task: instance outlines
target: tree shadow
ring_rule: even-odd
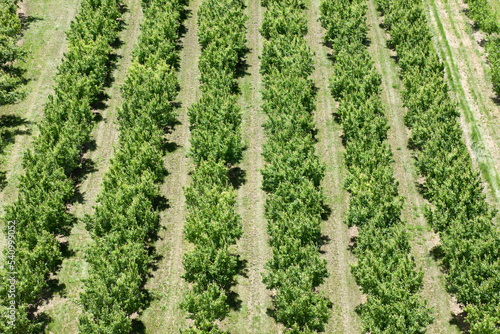
[[[66,297],[65,291],[66,287],[64,283],[60,283],[55,277],[54,272],[48,274],[45,280],[46,281],[46,285],[42,290],[40,294],[32,304],[27,305],[27,316],[31,323],[37,323],[41,325],[43,331],[46,327],[46,325],[53,319],[45,312],[40,312],[39,310],[43,305],[44,301],[51,299],[54,295],[58,294],[59,296]]]
[[[234,189],[238,189],[243,185],[246,183],[246,171],[242,169],[239,167],[233,167],[228,170],[228,175],[229,181],[232,185]]]
[[[4,130],[10,128],[16,128],[22,125],[30,125],[33,123],[23,118],[16,115],[3,115],[1,116],[0,117],[0,129]],[[21,130],[17,129],[11,134],[31,134],[31,130]],[[4,134],[2,134],[2,137],[4,137]]]
[[[445,255],[441,245],[437,245],[433,247],[429,252],[434,261],[439,261],[443,259]]]
[[[0,126],[1,128],[10,127],[17,127],[23,125],[32,124],[24,118],[16,115],[1,115],[0,118]]]
[[[0,154],[2,154],[7,145],[14,144],[17,136],[24,135],[32,135],[32,129],[19,129],[20,126],[25,125],[32,125],[32,121],[28,121],[24,118],[16,115],[1,115],[0,118]],[[7,184],[6,175],[6,171],[0,171],[0,190],[3,190]]]
[[[25,31],[29,29],[31,24],[38,21],[42,21],[44,19],[43,18],[35,16],[29,16],[24,13],[19,13],[18,16],[21,22],[21,34]]]
[[[98,123],[99,123],[105,120],[105,119],[100,111],[96,110],[95,110],[91,113],[93,113],[93,122]]]
[[[318,143],[319,142],[318,135],[319,132],[317,128],[312,128],[314,129],[311,129],[309,133],[311,134],[312,139],[314,143]]]
[[[156,247],[152,244],[148,246],[148,254],[151,256],[152,260],[149,265],[150,270],[147,274],[148,277],[153,277],[153,272],[159,269],[159,262],[165,257],[156,251]],[[158,236],[156,236],[156,240],[162,239]]]
[[[135,318],[136,319],[132,319],[132,333],[137,334],[145,334],[146,332],[146,328],[144,323],[139,319]]]
[[[2,153],[6,145],[10,144],[14,144],[16,136],[23,135],[28,135],[32,134],[31,129],[19,129],[20,126],[25,125],[29,125],[33,123],[26,120],[26,119],[16,115],[2,115],[0,118],[1,140],[3,144],[0,148],[0,153]]]
[[[108,60],[105,65],[107,71],[106,76],[104,79],[104,83],[103,88],[110,88],[116,80],[113,74],[114,74],[118,67],[118,60],[122,58],[122,56],[115,53],[111,53]],[[95,111],[100,111],[104,110],[108,107],[106,103],[110,98],[110,97],[105,91],[101,91],[90,104],[91,109],[94,109],[94,114],[98,114]],[[120,44],[115,46],[119,47],[123,44],[120,40]]]
[[[332,210],[330,206],[323,203],[322,206],[324,211],[323,212],[321,215],[321,219],[324,221],[327,221],[330,217],[333,211]]]
[[[110,99],[110,96],[104,92],[101,92],[96,98],[96,100],[91,103],[90,104],[91,109],[93,110],[94,114],[101,114],[99,113],[95,111],[103,111],[108,107],[106,103],[106,101]],[[101,119],[102,119],[102,115],[101,115]]]
[[[181,146],[174,142],[166,142],[163,146],[164,153],[165,152],[172,153],[178,150]]]
[[[7,185],[8,184],[6,176],[6,171],[0,171],[0,191],[2,191]]]
[[[169,200],[164,196],[162,195],[155,197],[152,204],[153,210],[158,211],[164,211],[170,208]]]
[[[40,306],[41,306],[43,302],[52,298],[56,294],[62,297],[66,296],[66,284],[62,283],[57,279],[53,277],[49,277],[46,281],[47,285],[40,295],[35,305]]]
[[[237,293],[233,291],[230,291],[226,293],[227,299],[227,303],[230,309],[234,311],[238,311],[240,310],[242,305],[242,301]]]
[[[83,195],[80,190],[79,186],[86,178],[89,174],[98,171],[95,163],[92,159],[84,158],[82,156],[80,166],[73,171],[69,176],[75,186],[75,191],[70,203],[74,204],[75,203],[83,204],[85,201]]]
[[[242,78],[246,76],[250,76],[251,75],[249,71],[247,70],[251,67],[250,66],[247,62],[246,57],[251,51],[252,50],[246,47],[245,48],[242,52],[242,54],[237,64],[236,63],[235,74],[235,78],[237,79]]]
[[[228,306],[234,311],[239,311],[242,305],[242,301],[237,293],[231,290],[231,288],[226,291],[227,301]],[[237,275],[248,279],[248,262],[246,259],[242,259],[240,255],[236,255],[237,259]],[[233,282],[231,286],[232,287],[236,285],[236,282]]]
[[[407,148],[412,151],[418,152],[421,151],[421,147],[417,145],[411,136],[410,136],[407,143]]]
[[[24,135],[31,135],[32,131],[29,129],[23,130],[19,129],[11,130],[6,130],[4,127],[4,130],[1,136],[5,147],[5,144],[13,144],[15,143],[15,139],[17,136]]]
[[[348,247],[348,250],[352,253],[354,253],[357,247],[358,237],[356,234],[355,236],[351,236],[350,239]]]
[[[172,134],[175,130],[177,126],[182,125],[182,123],[177,119],[175,120],[169,124],[163,127],[163,133],[167,135]],[[182,105],[182,103],[180,102],[172,102],[171,104],[174,109],[179,109]]]
[[[248,262],[246,259],[242,259],[240,255],[237,255],[237,271],[238,275],[244,277],[244,278],[248,278],[248,267],[247,269]]]
[[[86,143],[85,143],[82,149],[82,153],[92,152],[96,150],[97,148],[97,144],[95,139],[93,139]]]
[[[183,8],[184,9],[180,11],[180,17],[179,19],[180,23],[178,33],[179,38],[177,40],[175,46],[175,51],[176,49],[178,55],[180,54],[180,51],[184,48],[184,44],[180,41],[187,35],[188,30],[184,22],[188,19],[192,17],[192,10],[187,9]],[[180,57],[181,56],[177,56],[173,66],[176,70],[180,70]],[[188,4],[184,5],[185,6]]]
[[[47,313],[43,312],[37,313],[38,306],[33,305],[29,305],[28,309],[27,310],[27,316],[29,320],[32,324],[43,324],[43,328],[53,320]]]
[[[440,244],[439,244],[435,246],[429,251],[429,253],[433,260],[439,263],[439,267],[442,273],[445,274],[449,273],[449,267],[445,265],[442,261],[445,257],[445,253]]]
[[[429,200],[429,196],[427,194],[427,189],[425,181],[418,181],[421,179],[416,179],[418,180],[415,180],[414,184],[417,190],[425,199]]]
[[[116,50],[116,49],[120,49],[125,43],[124,41],[117,37],[110,45],[111,47],[112,48]],[[118,30],[122,30],[125,28],[121,28]],[[125,25],[127,24],[123,23],[124,26],[127,26]],[[121,23],[120,26],[122,25]],[[118,59],[117,57],[116,59]]]
[[[373,41],[367,37],[366,37],[361,41],[362,45],[363,45],[367,48],[369,48],[373,43]]]
[[[452,313],[452,319],[448,322],[452,325],[454,325],[458,327],[462,333],[470,333],[470,324],[466,322],[467,312],[465,311],[460,312],[462,313],[456,314]]]
[[[490,97],[491,101],[497,106],[500,106],[500,97],[498,96],[492,96],[494,97]]]
[[[74,257],[76,255],[75,251],[71,248],[70,247],[69,243],[65,238],[60,241],[60,249],[63,257],[66,258]],[[63,235],[63,237],[65,237],[69,235],[69,233]]]
[[[331,240],[330,236],[323,234],[322,234],[319,239],[318,241],[319,251],[320,254],[326,254],[326,251],[322,250],[321,248],[326,245],[330,243],[331,241]]]
[[[186,21],[191,18],[192,18],[193,14],[193,11],[189,9],[184,8],[180,13],[180,21],[181,23],[179,29],[179,37],[181,38],[185,37],[186,34],[188,30],[184,23]]]
[[[341,117],[339,113],[337,112],[333,112],[331,115],[333,119],[336,124],[341,124]]]
[[[390,58],[397,64],[399,63],[398,56],[396,55],[390,55]]]
[[[328,50],[332,50],[333,49],[333,45],[326,37],[319,43],[323,46],[328,48]],[[333,56],[330,54],[326,55],[329,56],[332,58],[333,61]]]

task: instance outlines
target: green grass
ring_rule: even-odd
[[[484,179],[485,179],[493,193],[496,202],[500,204],[500,178],[494,166],[494,163],[484,144],[484,139],[479,125],[467,100],[465,92],[460,82],[461,77],[459,73],[458,66],[455,60],[434,0],[429,0],[429,6],[436,21],[440,39],[435,37],[435,46],[443,60],[450,87],[453,93],[465,119],[470,129],[469,137],[472,143],[472,149],[477,160],[479,168]],[[471,92],[481,111],[487,111],[483,101],[479,98],[473,88]],[[450,20],[453,29],[458,36],[457,29],[453,20]],[[476,85],[469,82],[472,88]],[[430,13],[428,13],[428,18],[430,22]],[[463,58],[467,61],[467,56]]]

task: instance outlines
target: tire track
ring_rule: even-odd
[[[480,46],[482,37],[481,33],[473,32],[469,24],[469,20],[463,11],[464,3],[459,0],[450,1],[430,0],[426,3],[428,19],[431,24],[430,28],[435,34],[434,42],[445,65],[448,80],[455,99],[459,106],[461,112],[460,123],[464,133],[464,139],[474,163],[481,171],[482,177],[488,190],[488,199],[494,205],[500,202],[500,177],[498,172],[500,168],[500,132],[498,131],[500,123],[500,108],[494,101],[494,95],[484,52],[484,48]]]

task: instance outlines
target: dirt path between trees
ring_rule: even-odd
[[[265,193],[261,188],[262,184],[262,176],[260,171],[264,166],[264,160],[262,154],[262,146],[265,142],[265,134],[262,126],[267,116],[261,111],[262,97],[261,99],[262,80],[260,72],[260,61],[259,56],[262,52],[263,39],[259,32],[264,10],[260,0],[247,0],[246,4],[245,13],[248,17],[247,26],[247,46],[249,50],[246,56],[246,70],[239,82],[239,87],[241,91],[240,102],[242,109],[242,123],[241,127],[242,137],[246,147],[242,161],[239,165],[244,180],[237,192],[237,213],[242,217],[243,234],[237,245],[237,252],[246,263],[246,275],[239,277],[235,291],[242,303],[240,309],[230,315],[227,319],[227,328],[230,333],[276,333],[280,331],[280,326],[265,312],[272,306],[271,293],[262,282],[262,274],[266,263],[271,257],[271,250],[268,244],[267,223],[264,213]]]

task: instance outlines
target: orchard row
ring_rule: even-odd
[[[184,255],[183,262],[185,273],[182,277],[191,285],[180,305],[195,322],[185,333],[223,333],[216,323],[227,316],[230,310],[231,289],[235,282],[240,266],[239,256],[234,252],[236,242],[242,234],[241,218],[235,211],[236,194],[228,176],[230,166],[238,162],[242,155],[241,132],[240,134],[241,112],[238,104],[237,83],[238,68],[246,49],[246,17],[243,13],[243,2],[239,0],[203,0],[198,12],[198,39],[202,49],[198,64],[202,96],[188,111],[191,133],[189,154],[194,162],[195,166],[190,186],[185,190],[186,202],[188,210],[184,229],[185,239],[193,244]]]
[[[415,260],[410,254],[409,236],[400,217],[404,199],[398,194],[398,186],[393,174],[393,155],[387,140],[388,124],[380,96],[381,86],[381,78],[366,47],[368,27],[366,21],[367,6],[365,0],[324,0],[321,6],[321,21],[326,31],[326,41],[331,44],[334,63],[330,84],[332,95],[339,103],[337,114],[342,130],[346,148],[345,159],[348,173],[345,182],[345,188],[350,192],[349,207],[345,221],[350,227],[357,226],[359,230],[355,251],[359,261],[352,268],[353,275],[367,297],[367,301],[358,307],[365,331],[372,333],[423,333],[432,320],[429,308],[421,296],[423,273],[416,265]]]
[[[408,110],[404,120],[412,131],[410,140],[417,156],[416,167],[425,180],[423,193],[433,206],[425,209],[425,216],[429,223],[440,236],[441,240],[442,262],[446,269],[447,289],[456,296],[458,302],[466,305],[467,316],[465,320],[471,325],[471,333],[500,333],[500,236],[493,221],[496,211],[486,203],[480,176],[475,170],[462,137],[462,133],[458,120],[459,112],[450,97],[443,67],[433,46],[425,13],[419,0],[379,0],[378,5],[383,17],[383,21],[391,36],[390,42],[396,50],[404,88],[402,93],[404,105]]]
[[[18,8],[17,6],[18,0],[0,0],[0,106],[6,104],[12,103],[16,101],[24,95],[21,87],[23,83],[22,71],[19,67],[17,61],[25,59],[26,52],[17,44],[20,38],[22,25],[17,13]]]
[[[44,109],[44,116],[39,126],[40,134],[34,141],[31,149],[26,151],[23,160],[25,174],[20,177],[18,199],[14,204],[7,207],[4,221],[16,221],[16,259],[9,259],[7,251],[4,268],[1,273],[0,297],[7,301],[6,271],[9,261],[15,260],[16,284],[16,316],[15,326],[8,325],[4,316],[0,319],[0,331],[4,333],[31,333],[41,331],[44,325],[42,314],[36,315],[36,307],[43,293],[48,290],[48,275],[56,270],[62,259],[61,245],[56,236],[67,233],[74,220],[67,210],[66,204],[70,202],[75,193],[74,180],[75,172],[80,166],[82,150],[89,141],[94,119],[91,106],[98,102],[106,84],[110,80],[112,48],[121,25],[119,19],[121,15],[118,0],[84,0],[81,4],[80,9],[67,34],[69,45],[55,79],[54,93],[50,95]],[[0,306],[2,315],[6,313],[4,308]]]
[[[498,23],[498,18],[497,14],[493,9],[488,0],[466,0],[468,7],[468,15],[474,22],[475,26],[486,33],[487,35],[485,46],[491,71],[491,76],[494,92],[498,95],[500,95],[500,39],[498,35],[500,32],[500,26]]]
[[[183,4],[181,0],[142,0],[144,17],[138,43],[133,52],[133,60],[128,70],[121,92],[124,102],[118,113],[119,139],[108,171],[104,177],[102,190],[98,197],[94,214],[84,219],[92,240],[85,254],[89,269],[80,298],[83,312],[79,320],[79,332],[84,333],[129,333],[133,330],[131,315],[145,309],[149,296],[143,287],[150,274],[156,254],[151,246],[156,238],[160,225],[159,211],[160,187],[167,173],[164,166],[165,144],[165,130],[174,124],[176,117],[174,108],[178,90],[178,80],[176,70],[179,60],[178,44]]]
[[[267,227],[272,251],[271,259],[267,262],[264,280],[266,287],[274,292],[273,317],[292,333],[310,333],[323,331],[329,317],[330,302],[327,296],[317,289],[329,275],[320,251],[323,241],[321,230],[322,216],[325,212],[324,197],[320,184],[326,170],[315,153],[315,129],[313,115],[315,108],[315,87],[310,77],[314,69],[313,54],[306,44],[304,37],[308,30],[303,0],[269,0],[261,2],[267,9],[264,15],[261,30],[264,41],[260,70],[263,76],[264,87],[262,91],[263,103],[262,108],[267,117],[264,126],[268,139],[263,148],[263,155],[266,163],[263,171],[263,188],[268,194],[265,205],[265,214],[268,221]]]

